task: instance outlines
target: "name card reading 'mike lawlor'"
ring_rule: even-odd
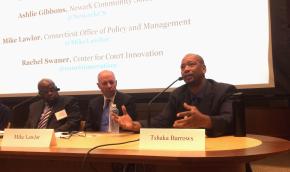
[[[4,136],[2,142],[1,147],[48,147],[56,145],[56,140],[55,136],[54,131],[53,129],[5,129],[4,132]]]
[[[205,149],[205,129],[170,129],[148,128],[141,128],[140,131],[140,140],[139,147],[140,149],[157,150],[190,151],[204,151]]]

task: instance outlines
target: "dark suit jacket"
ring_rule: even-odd
[[[79,130],[80,122],[80,117],[81,115],[79,106],[77,102],[73,97],[67,96],[60,96],[57,101],[56,103],[52,108],[52,113],[49,118],[47,128],[55,129],[55,131],[75,131]],[[28,119],[26,123],[26,128],[37,128],[38,124],[39,121],[45,105],[45,103],[43,100],[39,100],[39,101],[32,103],[29,108],[29,115]],[[57,120],[54,113],[63,110],[64,108],[67,114],[67,117],[58,121]]]
[[[86,120],[85,129],[87,131],[99,131],[100,129],[101,117],[102,117],[104,102],[104,97],[102,96],[98,96],[90,101],[88,107],[88,111]],[[133,120],[136,119],[135,104],[133,97],[127,94],[123,93],[117,91],[116,96],[115,94],[114,105],[115,103],[119,111],[119,115],[123,115],[121,107],[124,104],[127,110],[127,111]]]
[[[213,80],[207,79],[203,87],[197,96],[200,96],[195,99],[200,99],[194,104],[192,98],[196,96],[191,93],[186,84],[175,89],[171,94],[168,101],[163,110],[159,115],[153,117],[151,121],[151,127],[162,128],[172,128],[174,121],[177,120],[176,114],[180,112],[186,111],[183,106],[183,102],[196,106],[199,111],[210,116],[212,121],[213,129],[207,129],[205,133],[209,136],[219,136],[229,134],[233,134],[233,120],[232,101],[230,98],[231,95],[236,92],[236,88],[232,85],[221,83],[216,82]],[[140,121],[142,126],[146,127],[148,121]]]
[[[8,108],[10,107],[5,106],[5,105],[0,103],[0,130],[4,130],[4,128],[6,128],[8,124],[11,120],[12,116],[12,111]]]

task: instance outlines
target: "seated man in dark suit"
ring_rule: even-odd
[[[103,94],[93,99],[89,102],[88,108],[88,112],[86,120],[85,129],[87,131],[100,131],[107,132],[108,130],[108,118],[109,118],[108,114],[104,113],[104,109],[106,105],[106,101],[109,104],[116,104],[116,106],[119,110],[120,114],[118,115],[123,115],[123,114],[121,110],[121,106],[124,105],[129,113],[131,118],[135,120],[136,115],[135,110],[135,103],[133,97],[127,94],[117,91],[116,86],[117,88],[117,81],[116,81],[114,73],[112,71],[104,70],[105,71],[101,71],[98,75],[98,82],[97,84],[102,93]]]
[[[5,105],[1,103],[0,104],[0,130],[4,130],[7,126],[8,128],[8,123],[9,123],[12,117],[12,112],[9,107],[8,107]]]
[[[168,101],[161,114],[154,116],[151,120],[151,127],[162,128],[205,128],[207,136],[220,136],[229,134],[233,134],[233,115],[231,95],[236,92],[236,88],[232,85],[223,83],[219,83],[213,80],[205,78],[206,66],[202,57],[196,54],[188,54],[182,59],[181,66],[181,74],[185,83],[185,84],[175,89],[171,94]],[[133,121],[128,114],[125,107],[122,107],[124,116],[114,116],[114,119],[119,123],[121,127],[128,130],[139,131],[141,127],[147,127],[147,121]]]
[[[58,93],[59,89],[52,80],[48,79],[42,79],[38,84],[38,89],[41,100],[38,101],[31,104],[29,108],[29,115],[28,119],[26,123],[26,128],[44,128],[55,129],[55,131],[78,131],[80,124],[80,109],[77,101],[73,97],[67,96],[60,96]]]

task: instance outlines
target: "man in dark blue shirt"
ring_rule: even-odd
[[[181,74],[185,84],[175,89],[171,94],[168,101],[163,110],[159,115],[155,116],[151,119],[151,127],[160,128],[202,128],[206,129],[206,134],[213,137],[225,135],[233,133],[233,115],[231,95],[236,92],[236,88],[232,85],[223,83],[219,83],[213,80],[205,78],[206,66],[202,57],[196,54],[188,54],[182,59],[181,66]],[[139,131],[141,127],[147,127],[147,121],[134,121],[127,115],[115,116],[115,120],[119,122],[120,126],[128,130]],[[126,108],[122,106],[123,114],[126,114]]]

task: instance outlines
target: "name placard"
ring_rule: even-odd
[[[150,128],[141,128],[140,131],[140,140],[139,147],[140,149],[159,150],[174,150],[181,151],[179,150],[186,151],[204,151],[205,149],[205,129],[170,129]]]
[[[55,136],[54,131],[53,129],[5,129],[4,132],[4,136],[2,142],[1,147],[48,147],[56,145],[56,140]]]

